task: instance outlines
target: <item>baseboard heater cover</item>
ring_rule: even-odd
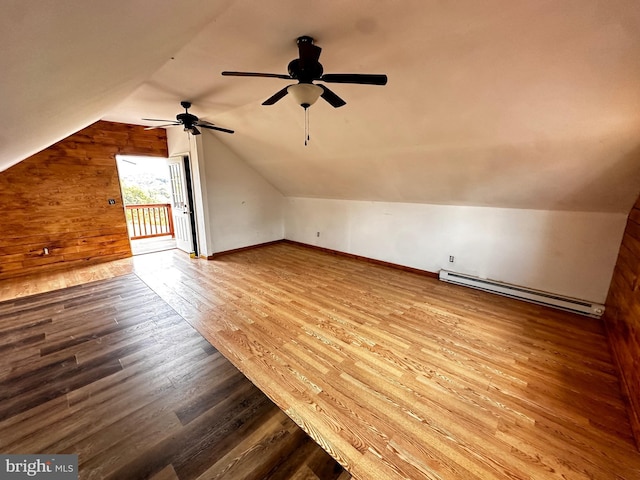
[[[444,270],[440,270],[439,275],[439,280],[470,287],[498,294],[505,296],[580,314],[596,318],[600,318],[606,309],[604,305],[549,293],[509,284],[488,279],[484,279],[464,274]]]

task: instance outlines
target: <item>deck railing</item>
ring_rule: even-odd
[[[126,205],[125,210],[130,239],[138,239],[170,235],[175,236],[172,213],[171,204],[141,204],[137,205]]]

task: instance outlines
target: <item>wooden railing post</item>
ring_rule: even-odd
[[[131,221],[131,239],[137,239],[171,235],[172,239],[175,237],[174,224],[172,215],[171,204],[141,204],[137,205],[126,205],[125,207],[127,214],[127,222]]]
[[[166,212],[168,216],[168,223],[172,238],[175,238],[174,222],[173,221],[172,208],[171,204],[168,204]]]

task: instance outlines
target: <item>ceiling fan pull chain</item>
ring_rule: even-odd
[[[309,111],[308,107],[304,108],[305,114],[305,146],[307,146],[310,139],[309,130],[310,123],[309,122]]]

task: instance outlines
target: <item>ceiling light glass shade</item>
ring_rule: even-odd
[[[296,102],[304,108],[307,108],[315,103],[323,92],[323,89],[318,85],[307,83],[301,83],[292,85],[287,88],[287,92],[293,96]]]

